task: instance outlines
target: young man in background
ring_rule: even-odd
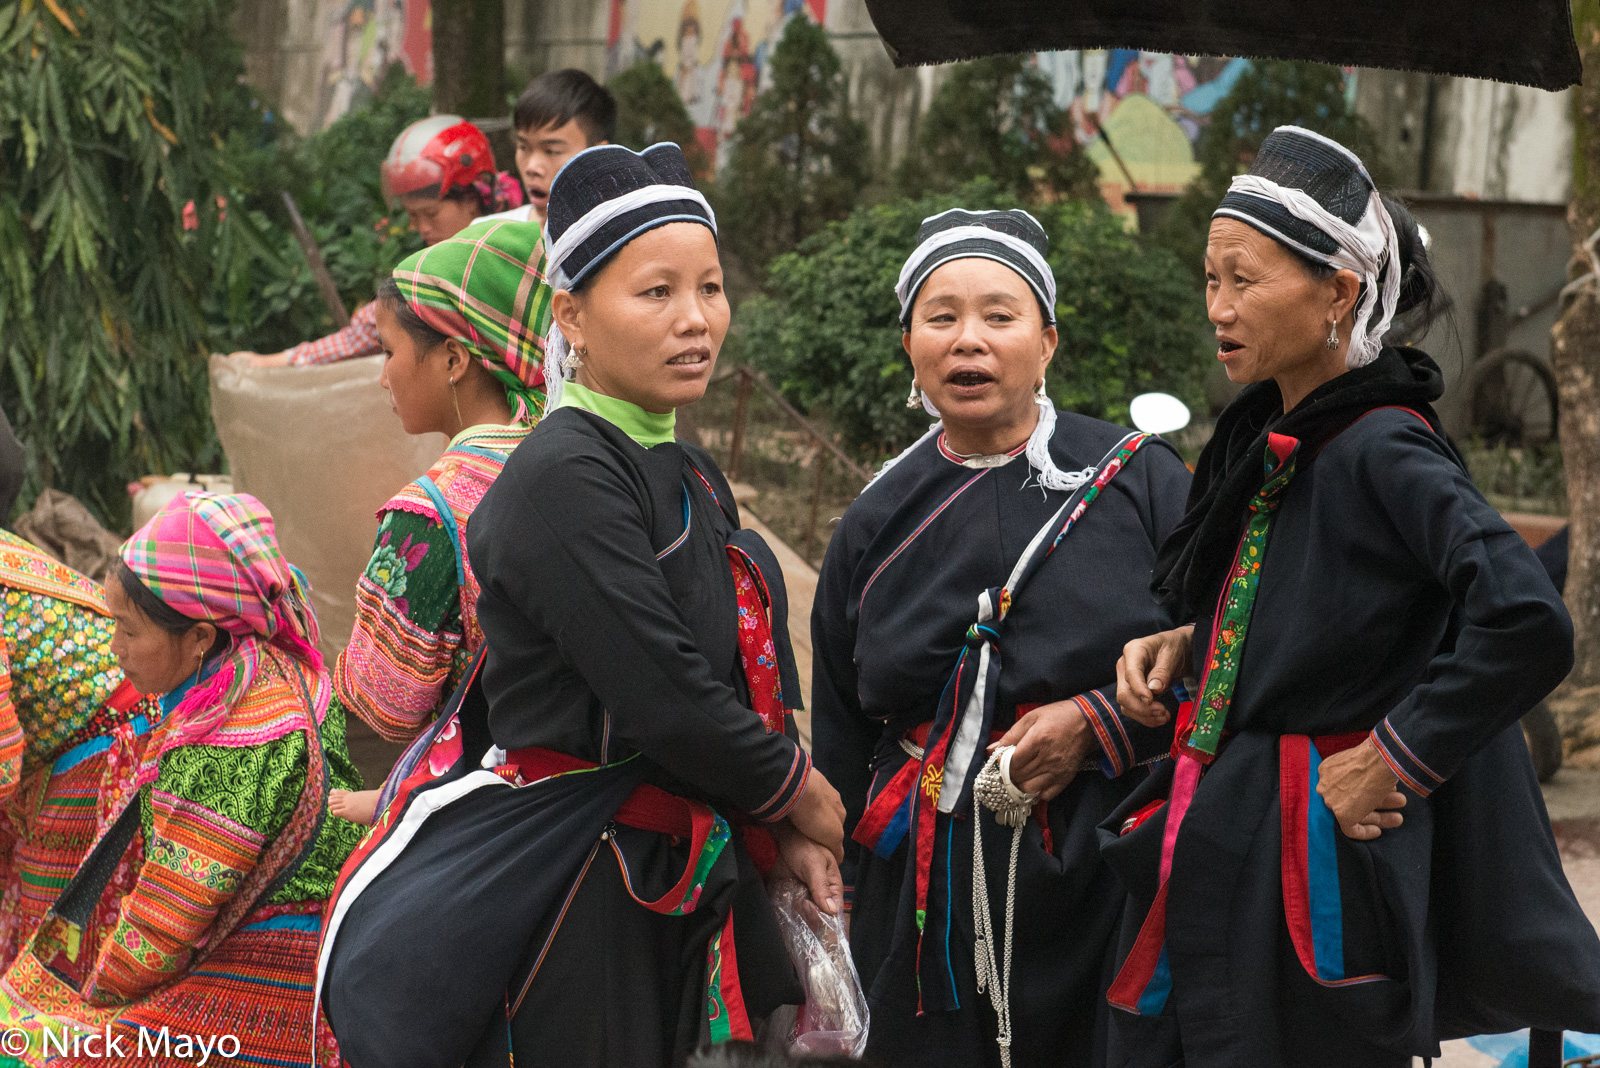
[[[594,145],[610,143],[615,135],[617,108],[613,95],[583,70],[570,68],[544,74],[530,82],[517,101],[513,117],[516,141],[515,163],[527,197],[525,205],[487,217],[497,219],[545,222],[550,187],[557,173],[570,157]]]

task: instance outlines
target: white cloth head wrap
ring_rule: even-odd
[[[1218,208],[1214,215],[1236,218],[1317,262],[1354,272],[1365,285],[1356,309],[1346,365],[1349,370],[1364,366],[1377,358],[1397,308],[1401,281],[1398,235],[1393,220],[1374,187],[1365,212],[1355,227],[1336,216],[1303,190],[1284,186],[1254,174],[1234,176],[1229,191],[1274,201],[1298,218],[1316,227],[1339,245],[1338,251],[1331,255],[1308,247],[1275,229],[1258,217],[1226,206]],[[1287,132],[1316,139],[1355,159],[1348,149],[1323,136],[1298,127],[1280,127],[1275,132]]]

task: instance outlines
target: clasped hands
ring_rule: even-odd
[[[1398,790],[1398,780],[1369,737],[1357,746],[1323,759],[1319,769],[1318,793],[1332,813],[1343,834],[1354,840],[1372,840],[1402,824],[1406,796]],[[1122,713],[1147,726],[1156,727],[1167,723],[1171,716],[1158,699],[1191,661],[1194,627],[1190,625],[1128,642],[1117,666],[1117,700]]]
[[[801,796],[788,817],[769,825],[779,851],[778,862],[767,878],[793,877],[807,888],[808,900],[802,903],[801,910],[814,927],[820,927],[820,915],[811,914],[813,909],[836,916],[843,908],[843,886],[840,865],[843,859],[843,825],[845,809],[838,793],[819,769],[811,767]]]

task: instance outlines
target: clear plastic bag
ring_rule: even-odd
[[[805,993],[805,1003],[799,1009],[783,1046],[787,1053],[859,1057],[865,1049],[869,1025],[867,1000],[851,956],[843,916],[832,916],[804,906],[808,894],[800,882],[786,877],[773,883],[768,889],[776,918]],[[805,912],[812,912],[820,920],[819,926],[807,921]]]

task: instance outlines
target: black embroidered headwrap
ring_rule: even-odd
[[[598,271],[629,242],[652,229],[675,222],[696,222],[717,233],[715,215],[703,195],[694,188],[692,174],[679,146],[665,141],[639,153],[620,145],[597,145],[573,156],[559,172],[551,187],[546,225],[548,277],[553,288],[572,290]],[[546,366],[560,369],[557,375],[546,374],[548,411],[556,408],[563,380],[571,376],[568,344],[553,320],[546,344]]]
[[[918,293],[932,272],[945,263],[962,258],[987,258],[1011,268],[1027,283],[1038,299],[1046,325],[1055,325],[1056,282],[1046,260],[1049,239],[1040,223],[1029,213],[1020,209],[976,212],[954,209],[926,218],[916,234],[917,246],[904,265],[895,290],[901,306],[901,329],[909,330],[912,309]]]
[[[1316,263],[1354,272],[1362,280],[1346,362],[1352,370],[1376,359],[1396,311],[1400,293],[1398,232],[1362,161],[1342,145],[1310,130],[1282,125],[1264,140],[1248,174],[1236,176],[1213,216],[1240,220]]]

